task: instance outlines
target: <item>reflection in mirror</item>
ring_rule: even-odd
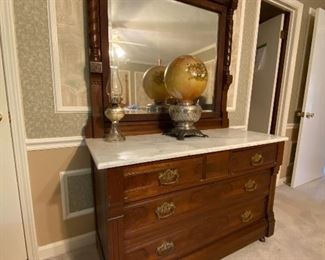
[[[168,104],[176,102],[167,94],[163,81],[164,70],[168,64],[180,55],[192,55],[202,60],[206,66],[208,73],[208,86],[198,101],[204,111],[211,111],[214,106],[214,88],[217,53],[218,31],[218,14],[207,10],[172,0],[110,0],[109,9],[109,18],[110,60],[112,80],[111,85],[111,90],[121,94],[128,113],[151,113],[164,112],[168,111]]]

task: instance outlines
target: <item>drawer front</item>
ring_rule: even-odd
[[[222,210],[210,212],[202,215],[191,222],[189,221],[180,225],[167,227],[164,235],[156,236],[153,234],[125,241],[126,253],[126,259],[134,260],[151,259],[158,259],[162,258],[167,259],[174,259],[185,255],[221,237],[264,218],[265,212],[265,202],[264,198],[259,200],[255,200],[240,206],[222,209]]]
[[[243,150],[235,151],[231,153],[230,160],[230,172],[234,174],[238,172],[243,171],[251,170],[257,168],[270,167],[274,166],[276,162],[277,148],[277,144],[271,144],[269,145],[265,145]]]
[[[165,161],[156,163],[152,163],[143,165],[127,167],[124,172],[125,180],[124,179],[125,195],[125,201],[132,201],[173,191],[199,184],[202,178],[203,158],[201,157],[193,157],[191,158]]]
[[[130,204],[125,208],[124,217],[125,236],[128,237],[136,236],[149,231],[155,228],[160,228],[178,221],[180,217],[185,218],[193,214],[199,214],[203,211],[215,208],[220,208],[226,205],[233,204],[240,200],[252,198],[262,194],[266,195],[268,193],[270,180],[270,171],[265,171],[246,176],[234,178],[231,180],[205,185],[180,192],[172,193],[162,197],[152,200],[147,200],[140,203],[134,203]]]
[[[225,178],[229,176],[229,162],[230,152],[228,151],[224,151],[226,152],[222,152],[207,154],[206,159],[206,178],[207,180],[211,179],[216,180]]]

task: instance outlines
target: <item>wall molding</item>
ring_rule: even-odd
[[[286,177],[281,177],[283,178],[278,178],[276,183],[276,187],[282,186],[282,185],[286,184]]]
[[[55,113],[74,113],[79,112],[90,113],[90,107],[86,106],[63,106],[62,95],[61,81],[60,64],[59,51],[58,38],[57,27],[56,10],[55,1],[47,0],[48,21],[49,33],[50,52],[51,60],[51,67],[52,75],[53,89],[54,103]]]
[[[299,128],[299,123],[288,123],[286,127],[286,129],[292,129]]]
[[[236,125],[232,126],[229,126],[229,128],[234,129],[240,129],[247,130],[247,126],[245,125]]]
[[[95,244],[96,238],[95,239],[96,235],[95,232],[90,232],[85,234],[75,237],[59,241],[39,247],[38,250],[39,256],[41,260],[46,259],[51,257],[55,257],[59,255],[68,253],[74,250],[90,245]]]
[[[85,144],[85,138],[82,136],[73,136],[69,137],[62,137],[50,138],[30,139],[26,139],[25,143],[26,143],[27,152],[28,151],[41,150],[56,149],[73,147],[84,146]]]
[[[7,88],[7,93],[8,107],[11,114],[11,127],[15,160],[21,207],[25,237],[28,258],[34,260],[38,260],[38,253],[37,238],[34,217],[32,198],[30,185],[28,161],[26,148],[24,144],[26,137],[24,119],[24,113],[22,100],[21,85],[19,70],[15,30],[13,1],[0,1],[0,28],[1,42],[3,50],[3,66],[5,71],[5,75]]]
[[[63,216],[64,220],[92,213],[94,212],[94,208],[93,207],[85,209],[75,212],[70,212],[69,198],[68,187],[67,177],[71,176],[90,175],[91,175],[91,170],[90,168],[86,168],[84,169],[65,171],[61,171],[60,174],[61,200],[62,204]]]

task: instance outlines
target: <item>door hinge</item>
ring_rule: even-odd
[[[288,32],[287,30],[282,30],[280,33],[280,38],[284,40],[285,39],[287,38]]]
[[[11,115],[9,111],[8,112],[8,118],[10,125],[11,123]]]

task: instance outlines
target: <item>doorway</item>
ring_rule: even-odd
[[[0,182],[1,186],[0,207],[1,216],[0,227],[0,252],[0,259],[27,259],[27,254],[23,224],[21,207],[18,186],[14,153],[10,121],[10,114],[8,110],[8,106],[6,88],[6,83],[3,62],[1,37],[0,40],[0,137],[1,135],[0,144],[0,169]]]
[[[253,81],[248,122],[248,130],[270,134],[276,134],[277,121],[279,112],[280,97],[283,79],[285,58],[290,20],[290,13],[282,9],[262,0],[261,5],[257,44]]]

